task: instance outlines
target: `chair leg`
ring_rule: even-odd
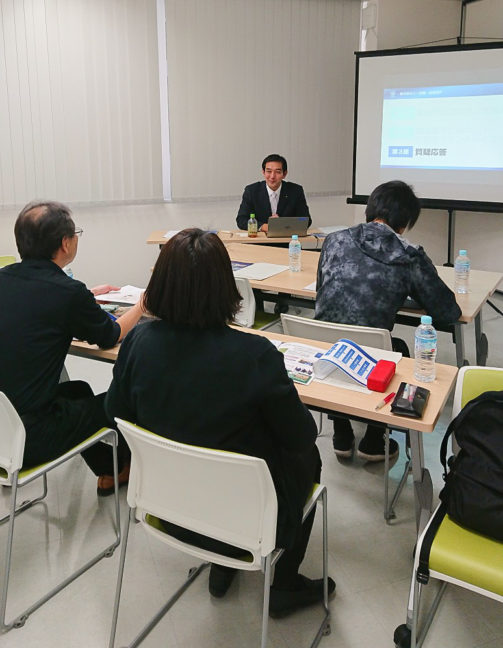
[[[385,433],[385,465],[384,469],[385,473],[384,494],[384,517],[387,523],[389,524],[391,520],[396,518],[394,508],[399,499],[408,477],[411,470],[411,460],[409,446],[409,437],[407,432],[406,435],[406,453],[407,459],[403,472],[390,504],[389,499],[389,428],[386,428]]]
[[[140,645],[147,636],[203,570],[208,567],[209,563],[202,563],[198,567],[190,569],[188,578],[142,629],[128,646],[128,648],[135,648]],[[111,629],[109,644],[109,648],[113,648],[115,640],[119,609],[125,564],[127,544],[130,526],[135,523],[136,515],[136,509],[130,508],[128,518],[124,525],[123,536],[123,542],[120,559]]]
[[[5,612],[7,600],[7,591],[11,560],[12,542],[15,516],[16,512],[15,505],[17,491],[18,473],[13,480],[11,499],[11,519],[9,523],[9,527],[6,554],[6,567],[2,600],[0,604],[1,628],[5,631],[14,628],[22,627],[30,615],[59,592],[98,562],[105,557],[110,557],[120,542],[120,526],[118,492],[117,444],[117,435],[116,431],[110,431],[110,435],[113,440],[113,454],[115,489],[115,516],[114,525],[115,541],[96,555],[21,613],[11,623],[5,624]],[[44,490],[47,491],[46,475],[44,472]]]
[[[323,602],[324,616],[316,634],[311,644],[311,648],[315,648],[320,642],[322,637],[331,634],[330,619],[330,611],[328,605],[328,535],[327,512],[327,492],[324,488],[321,494],[322,512],[322,525],[323,547],[322,551],[323,573],[323,579],[324,597]]]
[[[13,475],[11,490],[9,521],[8,533],[5,556],[3,585],[0,603],[0,629],[5,632],[13,627],[14,622],[7,624],[5,623],[8,589],[11,565],[13,535],[16,512],[17,482],[18,484],[18,470]]]
[[[115,640],[116,630],[122,585],[128,537],[130,524],[134,523],[135,509],[129,508],[129,513],[124,524],[122,543],[117,581],[115,598],[113,611],[111,632],[109,642],[109,648],[113,648]]]
[[[268,555],[265,560],[264,581],[263,604],[262,634],[261,637],[261,648],[266,648],[267,645],[268,633],[269,601],[270,597],[271,575],[271,555]]]
[[[25,510],[26,510],[42,500],[46,497],[48,491],[47,480],[47,474],[44,473],[42,476],[43,480],[43,491],[41,495],[33,499],[23,501],[15,510],[15,515],[17,515]],[[11,518],[9,513],[0,518],[0,525],[4,523]]]

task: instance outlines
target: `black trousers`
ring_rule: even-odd
[[[316,506],[303,523],[299,522],[290,532],[293,536],[291,543],[276,563],[273,586],[279,589],[287,589],[295,587],[296,579],[301,564],[304,558],[314,521]],[[183,528],[162,520],[162,525],[169,534],[182,541],[192,544],[201,548],[235,558],[243,557],[246,553],[241,549],[214,539]],[[315,445],[313,450],[304,457],[302,471],[305,475],[310,474],[309,484],[305,491],[302,501],[306,501],[312,488],[313,483],[320,483],[321,462],[318,450]]]
[[[105,394],[94,395],[90,386],[85,381],[67,381],[59,384],[57,396],[53,402],[41,412],[25,414],[21,417],[26,429],[26,437],[23,467],[28,468],[55,459],[83,441],[103,427],[115,427],[114,423],[107,418],[104,407]],[[98,443],[82,453],[82,456],[95,475],[113,475],[113,462],[112,447],[103,443]],[[123,437],[119,434],[118,459],[120,472],[125,462],[129,462],[130,454],[129,449]]]

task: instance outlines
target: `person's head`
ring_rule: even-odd
[[[163,246],[153,270],[151,278],[145,292],[144,304],[148,311],[175,328],[206,329],[222,327],[233,320],[240,307],[241,297],[237,289],[228,252],[217,235],[194,228],[183,230],[174,236]]]
[[[384,183],[375,188],[371,194],[368,201],[365,213],[367,222],[378,220],[382,221],[388,225],[396,232],[401,233],[406,229],[411,229],[416,222],[420,212],[420,205],[418,199],[409,185],[401,181],[396,180]]]
[[[15,236],[17,246],[21,259],[44,259],[56,261],[60,260],[65,265],[74,259],[77,251],[78,239],[75,225],[70,210],[66,205],[56,202],[32,202],[25,206],[19,214],[15,224]]]
[[[270,154],[262,161],[262,172],[267,185],[271,190],[275,191],[280,187],[281,183],[287,174],[287,161],[283,156],[276,154]]]

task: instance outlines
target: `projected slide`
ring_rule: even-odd
[[[402,88],[384,88],[383,99],[380,168],[402,168],[469,170],[491,171],[503,169],[503,83],[480,84]]]

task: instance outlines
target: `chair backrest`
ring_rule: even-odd
[[[370,327],[333,323],[296,316],[288,314],[281,314],[281,318],[284,334],[327,342],[334,343],[339,339],[345,337],[360,345],[372,347],[387,350],[392,350],[392,344],[390,331],[386,329],[381,329]]]
[[[235,278],[237,288],[242,298],[241,307],[238,313],[236,314],[234,322],[236,325],[251,328],[253,327],[255,321],[256,305],[255,299],[252,288],[248,279],[244,278]]]
[[[492,391],[503,390],[503,369],[495,367],[473,366],[464,366],[458,372],[453,402],[452,415],[454,419],[467,402],[486,391]]]
[[[25,440],[25,429],[23,423],[14,407],[4,393],[0,391],[0,467],[6,470],[9,475],[21,468],[23,459]]]
[[[185,528],[243,549],[253,555],[255,564],[260,564],[262,558],[275,549],[277,513],[277,500],[274,485],[267,465],[263,459],[240,454],[191,446],[161,437],[120,419],[115,419],[131,450],[132,456],[131,471],[127,497],[129,506]]]
[[[10,265],[16,262],[16,258],[12,255],[0,255],[0,268]]]

